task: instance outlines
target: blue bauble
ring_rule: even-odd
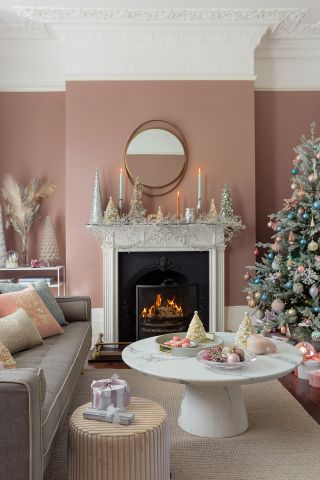
[[[301,238],[299,241],[300,246],[305,246],[307,244],[307,240],[305,238]]]
[[[317,200],[313,202],[313,209],[318,210],[320,210],[320,201],[318,200]]]
[[[275,256],[275,253],[273,252],[269,252],[267,255],[267,256],[269,260],[273,260]]]
[[[290,220],[294,220],[295,216],[294,213],[290,212],[289,212],[287,216],[288,219]]]
[[[306,211],[302,216],[304,220],[308,220],[310,217],[310,216]]]
[[[277,232],[282,232],[283,228],[281,226],[277,226],[276,229]]]
[[[320,313],[320,306],[317,306],[313,308],[313,312],[316,313]]]
[[[318,148],[318,145],[313,145],[313,147],[312,147],[315,152]]]
[[[287,283],[286,281],[285,288],[290,289],[294,288],[293,287],[293,283],[290,281],[288,281]]]
[[[293,175],[297,175],[298,173],[298,169],[296,168],[292,168],[291,171],[292,176]]]
[[[266,302],[270,299],[269,298],[268,294],[264,293],[261,295],[261,300],[265,302]]]
[[[262,282],[261,278],[258,277],[254,279],[254,283],[257,284],[261,284]]]

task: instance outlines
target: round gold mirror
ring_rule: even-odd
[[[186,145],[183,137],[176,127],[164,121],[153,120],[140,125],[132,134],[127,144],[125,154],[125,167],[131,182],[134,183],[136,177],[140,177],[144,188],[144,193],[151,195],[162,195],[174,189],[180,182],[186,169],[187,159]]]

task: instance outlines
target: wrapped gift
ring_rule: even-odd
[[[320,388],[320,370],[315,370],[310,373],[309,383],[311,386]]]
[[[111,405],[105,410],[98,410],[94,408],[89,408],[83,412],[83,417],[90,420],[95,420],[102,421],[110,423],[116,423],[122,425],[130,425],[134,420],[134,414],[129,412],[125,412],[120,409]]]
[[[124,380],[120,379],[118,374],[113,374],[111,378],[97,381],[93,381],[91,385],[92,391],[92,407],[96,409],[105,410],[111,405],[118,408],[122,409],[128,406],[130,402],[130,391],[127,382]]]

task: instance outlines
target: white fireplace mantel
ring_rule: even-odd
[[[96,225],[86,225],[90,232],[99,239],[103,253],[103,285],[104,331],[106,341],[113,342],[118,342],[118,252],[170,252],[209,251],[209,331],[224,331],[224,254],[225,246],[223,226],[218,224],[201,223],[189,224],[170,224],[162,223],[156,224],[140,223],[142,224]]]

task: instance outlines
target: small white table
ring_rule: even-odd
[[[181,358],[159,352],[159,347],[155,340],[155,336],[131,344],[124,349],[122,355],[124,362],[129,366],[144,374],[169,382],[181,383],[185,385],[178,422],[181,428],[189,433],[203,437],[213,437],[218,438],[234,436],[243,433],[248,427],[248,421],[245,403],[242,394],[241,385],[263,382],[284,376],[294,370],[302,362],[302,356],[298,350],[284,342],[277,341],[278,353],[257,356],[257,360],[248,366],[232,372],[222,372],[207,368],[195,358]],[[232,345],[234,341],[234,334],[226,333],[217,333],[218,336],[223,337],[225,345]]]

